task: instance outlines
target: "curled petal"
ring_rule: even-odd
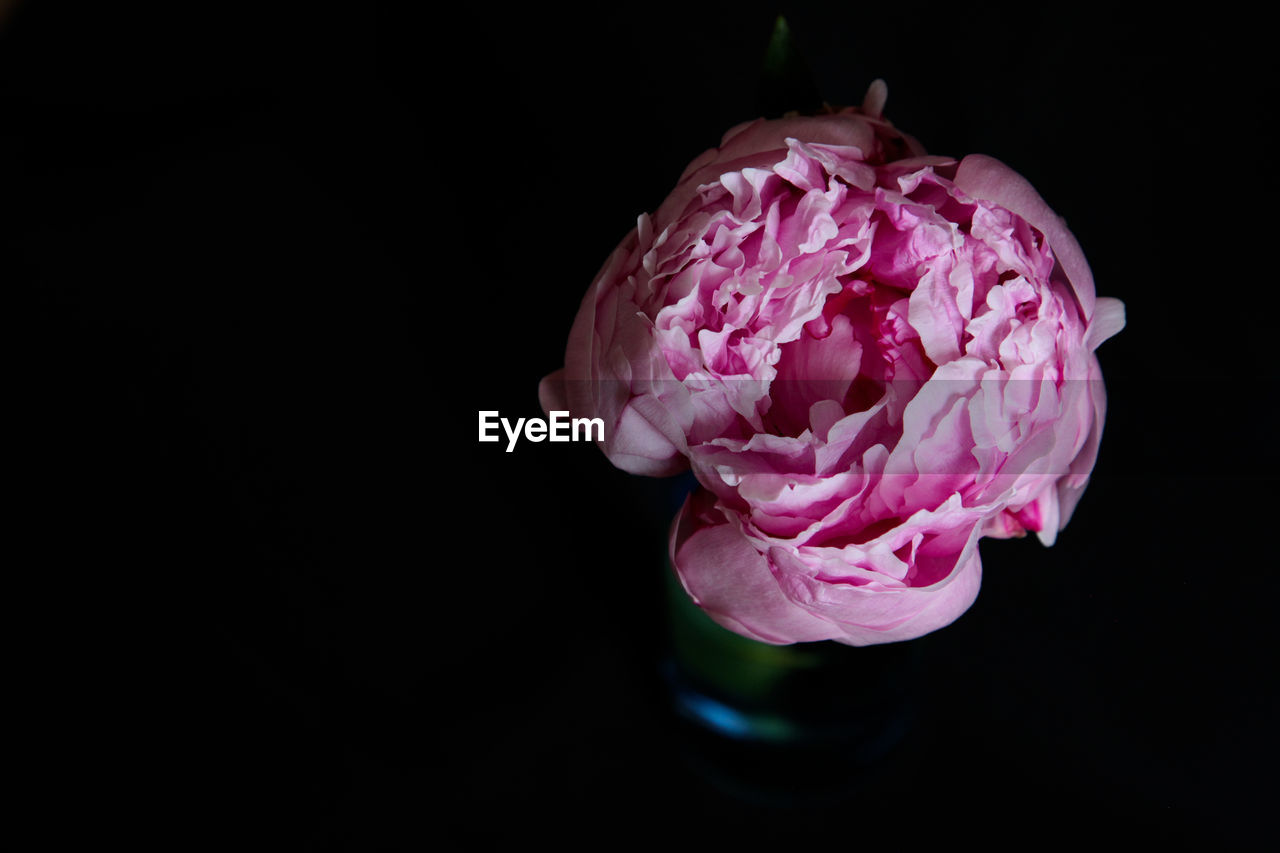
[[[936,539],[911,556],[928,575],[937,579],[927,585],[911,586],[826,580],[820,575],[814,578],[809,558],[787,549],[777,548],[770,551],[770,561],[779,573],[804,580],[794,589],[804,589],[807,594],[802,600],[806,611],[831,620],[839,626],[839,634],[832,638],[844,644],[858,646],[900,641],[921,636],[950,624],[970,607],[976,598],[981,584],[981,563],[977,545],[982,532],[976,524]]]

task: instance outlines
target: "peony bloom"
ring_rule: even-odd
[[[911,639],[948,624],[971,605],[980,584],[979,538],[1035,534],[1048,545],[1067,522],[1094,466],[1105,413],[1105,395],[1095,348],[1125,324],[1121,302],[1096,297],[1091,272],[1073,235],[1024,179],[989,156],[933,157],[881,117],[885,86],[877,80],[862,106],[820,116],[743,123],[691,164],[655,214],[645,215],[607,261],[587,293],[571,330],[564,366],[539,387],[543,408],[605,419],[603,450],[615,465],[632,473],[663,476],[691,468],[699,483],[671,527],[671,560],[687,592],[718,623],[745,636],[773,644],[831,639],[856,646]]]

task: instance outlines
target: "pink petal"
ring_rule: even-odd
[[[1125,305],[1119,300],[1107,297],[1097,299],[1095,313],[1088,327],[1085,343],[1088,349],[1096,350],[1099,345],[1123,329],[1126,323]]]
[[[1095,310],[1096,292],[1092,274],[1079,243],[1061,218],[1054,212],[1026,179],[1000,161],[985,155],[969,155],[960,162],[953,182],[965,193],[975,198],[996,204],[1023,218],[1043,234],[1071,282],[1086,319],[1092,319]]]
[[[549,415],[553,411],[567,411],[567,401],[564,377],[566,372],[562,368],[549,374],[540,381],[538,388],[539,403],[544,413]]]
[[[701,502],[696,494],[687,499],[673,526],[670,544],[672,562],[685,589],[710,617],[728,629],[763,642],[777,645],[829,639],[840,633],[831,623],[800,608],[785,596],[771,573],[767,559],[754,549],[740,530],[726,521],[720,524],[708,523],[705,513],[696,513],[694,507]]]

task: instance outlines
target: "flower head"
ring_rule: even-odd
[[[1036,533],[1049,545],[1070,516],[1094,465],[1106,406],[1095,347],[1124,325],[1122,304],[1097,298],[1088,266],[1072,234],[1023,178],[991,157],[935,158],[879,116],[885,93],[877,82],[860,109],[741,125],[692,163],[654,216],[643,216],[605,265],[587,294],[570,335],[565,368],[543,381],[543,406],[605,419],[604,451],[618,467],[637,474],[666,475],[691,467],[699,484],[672,526],[671,557],[685,589],[718,623],[770,644],[830,639],[856,645],[910,639],[949,623],[972,604],[980,582],[979,537]]]

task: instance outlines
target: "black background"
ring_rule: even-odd
[[[890,4],[783,5],[823,99],[855,104],[874,77],[889,81],[888,116],[936,154],[990,153],[1022,171],[1070,224],[1090,258],[1100,293],[1126,301],[1129,327],[1100,350],[1111,406],[1096,475],[1075,517],[1052,550],[1030,540],[984,543],[984,591],[964,618],[925,639],[929,715],[902,754],[845,797],[809,801],[753,798],[702,772],[670,724],[655,674],[666,508],[659,484],[615,472],[594,448],[571,444],[478,444],[475,412],[538,416],[537,379],[559,366],[575,308],[603,259],[643,210],[654,210],[687,162],[761,107],[760,61],[777,6],[755,3],[411,13],[382,4],[110,4],[29,0],[0,32],[0,246],[17,400],[18,508],[12,578],[11,704],[26,722],[12,734],[32,758],[20,775],[33,804],[53,806],[43,829],[161,842],[169,849],[385,850],[494,839],[778,841],[907,846],[959,839],[1241,847],[1259,843],[1274,783],[1275,419],[1274,61],[1264,30],[1216,3],[1209,17],[1130,18],[1065,6],[957,13]]]

